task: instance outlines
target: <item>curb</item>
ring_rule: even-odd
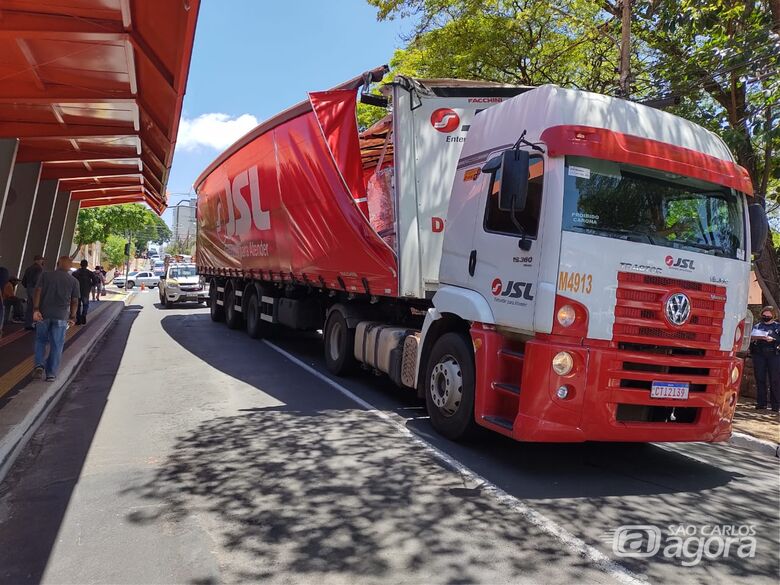
[[[63,352],[61,370],[57,381],[53,383],[37,380],[27,384],[17,396],[0,411],[0,482],[4,479],[19,455],[42,423],[64,394],[70,383],[76,376],[92,350],[108,332],[116,319],[128,304],[133,295],[129,295],[121,302],[114,302],[118,308],[110,307],[104,319],[98,322],[100,327],[89,336],[80,336]]]
[[[772,456],[780,458],[780,445],[767,440],[759,439],[750,435],[738,432],[733,432],[731,437],[729,443],[737,446],[744,447]]]

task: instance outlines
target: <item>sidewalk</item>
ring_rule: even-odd
[[[0,341],[0,410],[10,397],[22,384],[27,382],[34,366],[32,362],[33,358],[34,331],[25,331],[23,324],[9,323],[4,326],[4,334]],[[66,335],[66,349],[73,340],[79,335],[90,330],[90,325],[108,306],[111,301],[124,301],[126,293],[115,293],[109,290],[107,295],[97,302],[91,301],[87,326],[78,326],[70,328]]]
[[[775,444],[780,444],[780,414],[768,410],[756,410],[754,400],[750,398],[740,398],[735,414],[733,426],[735,432],[743,433],[762,440],[769,441]]]
[[[33,360],[33,332],[22,329],[11,332],[1,340],[0,355],[0,480],[4,476],[35,431],[58,401],[82,364],[112,325],[132,295],[112,294],[95,303],[94,311],[90,306],[87,325],[71,327],[66,334],[66,342],[57,379],[53,382],[32,380]]]

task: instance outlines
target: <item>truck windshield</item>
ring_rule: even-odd
[[[566,158],[563,217],[564,230],[682,249],[732,258],[745,259],[743,206],[741,196],[730,189],[690,178],[651,169],[583,157],[570,156]]]
[[[192,277],[197,275],[197,268],[194,266],[190,267],[179,267],[171,268],[170,273],[170,278],[175,278]]]

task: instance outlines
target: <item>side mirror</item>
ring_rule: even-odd
[[[530,156],[527,151],[511,149],[501,153],[501,179],[498,206],[501,211],[523,211],[526,205],[528,190],[529,164]]]
[[[765,209],[759,203],[753,203],[748,206],[748,213],[751,241],[751,251],[756,257],[760,256],[766,242],[769,232],[769,227]]]

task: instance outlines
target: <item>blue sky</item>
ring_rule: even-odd
[[[267,0],[202,0],[178,142],[168,183],[171,206],[187,197],[176,194],[189,192],[196,177],[227,145],[261,121],[306,98],[306,91],[325,89],[390,60],[395,48],[402,44],[401,35],[408,31],[408,22],[377,22],[375,9],[362,0],[289,0],[282,2]],[[168,210],[162,217],[170,222],[172,213]]]

